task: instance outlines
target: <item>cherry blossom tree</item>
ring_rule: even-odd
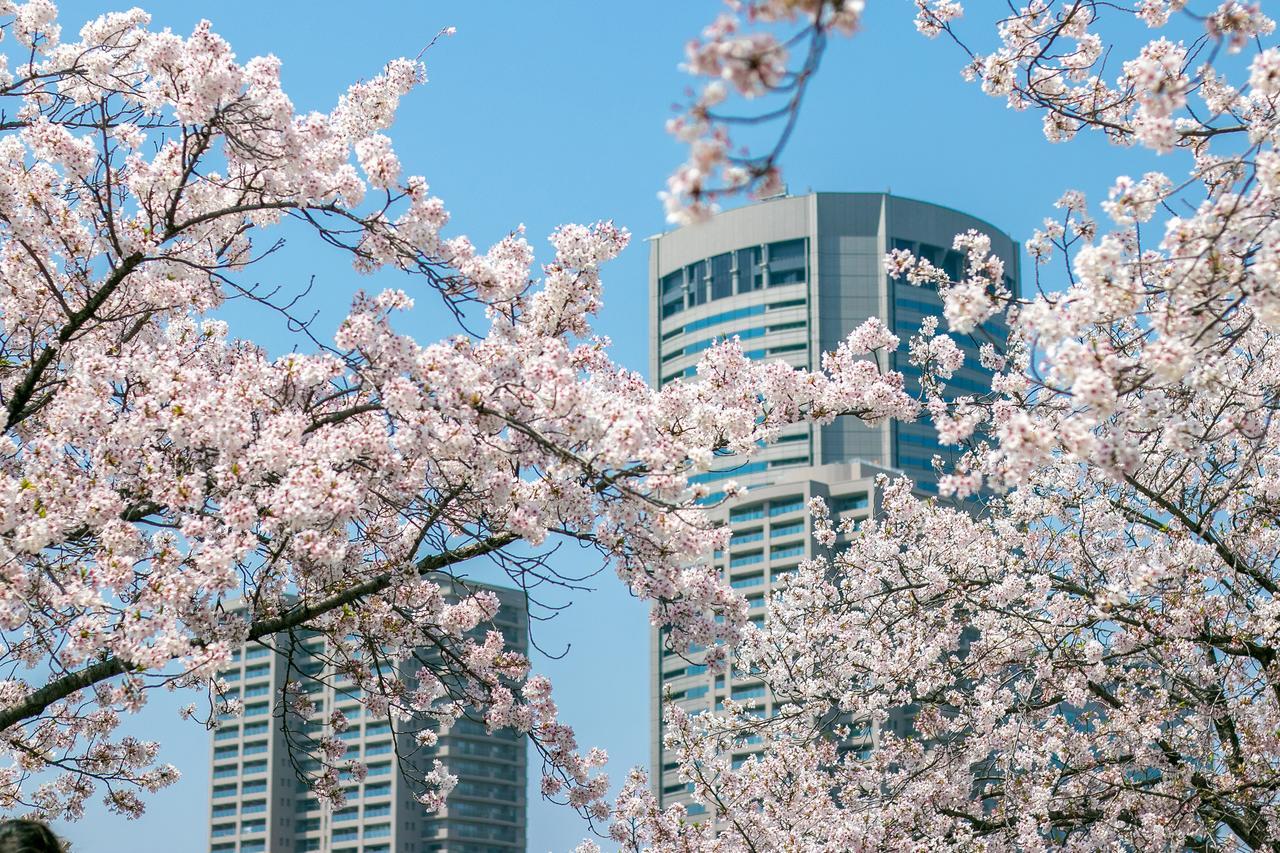
[[[1280,400],[1280,49],[1273,45],[1274,23],[1253,3],[1039,1],[1001,11],[992,42],[953,0],[917,0],[917,29],[961,46],[966,75],[1012,107],[1038,116],[1053,143],[1095,131],[1120,146],[1142,146],[1167,156],[1165,172],[1116,178],[1096,220],[1083,194],[1070,189],[1026,245],[1035,263],[1034,289],[1025,295],[1004,292],[981,235],[956,236],[969,261],[961,280],[901,251],[886,258],[888,274],[940,292],[948,331],[928,325],[911,341],[911,358],[930,373],[924,407],[943,440],[966,451],[941,477],[943,500],[919,499],[908,481],[883,482],[883,511],[859,530],[839,529],[820,502],[811,507],[814,536],[824,547],[849,534],[852,544],[807,563],[773,595],[764,627],[743,633],[730,664],[768,683],[779,711],[767,719],[730,700],[723,711],[695,716],[667,708],[666,741],[709,819],[690,823],[682,806],[659,809],[643,773],[634,773],[615,809],[614,838],[629,850],[988,849],[1275,850],[1280,844]],[[999,312],[1012,328],[1007,353],[985,350],[982,361],[996,373],[989,394],[955,396],[946,381],[962,357],[949,340]],[[777,2],[750,5],[806,20],[813,28],[843,4]],[[726,68],[704,67],[748,95],[772,73],[756,60],[742,82]],[[721,27],[710,55],[738,55],[755,45]],[[875,749],[864,756],[843,747],[853,728],[875,729]],[[732,761],[758,735],[768,744],[760,756]],[[697,195],[686,196],[690,216],[703,215]]]
[[[244,641],[287,652],[289,637],[325,636],[331,670],[349,676],[366,709],[429,749],[435,731],[463,715],[527,734],[543,757],[543,790],[597,819],[606,815],[603,752],[582,750],[558,715],[549,684],[490,627],[498,601],[483,590],[446,597],[440,580],[487,559],[522,586],[561,581],[545,556],[558,540],[592,546],[677,640],[727,649],[747,627],[743,601],[698,560],[727,539],[705,519],[688,478],[723,453],[749,453],[787,423],[851,414],[869,419],[914,416],[919,406],[865,354],[889,338],[871,321],[812,373],[748,360],[734,342],[710,350],[698,381],[657,390],[613,363],[589,324],[601,301],[600,267],[627,246],[628,232],[607,222],[561,227],[551,235],[552,258],[535,271],[533,249],[518,229],[486,251],[447,231],[449,214],[422,177],[404,175],[387,131],[401,100],[426,79],[420,61],[400,59],[343,93],[329,112],[298,113],[279,84],[280,61],[268,55],[241,63],[206,21],[186,37],[153,28],[142,10],[103,15],[68,37],[50,0],[0,2],[0,32],[16,47],[0,66],[0,394],[8,443],[0,464],[0,808],[75,819],[95,791],[127,816],[143,810],[143,795],[174,782],[178,769],[159,762],[157,744],[119,735],[122,718],[143,711],[154,689],[190,691],[188,715],[207,726],[239,706],[215,673]],[[354,272],[401,275],[404,288],[358,295],[332,340],[320,340],[294,301],[249,284],[262,257],[279,252],[282,229],[349,258]],[[237,338],[218,312],[228,299],[252,300],[287,317],[298,338],[283,355]],[[343,751],[341,718],[290,744],[319,761],[304,778],[330,801],[341,802],[338,773],[365,770]],[[449,337],[420,343],[394,328],[416,299],[440,300],[459,321]],[[448,768],[402,754],[426,808],[437,807],[453,783]],[[300,722],[309,718],[308,681],[328,676],[295,668],[275,713]]]

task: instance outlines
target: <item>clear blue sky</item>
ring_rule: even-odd
[[[200,17],[209,17],[242,59],[271,52],[282,58],[285,87],[300,109],[328,109],[351,81],[376,74],[387,59],[416,53],[445,25],[459,28],[427,56],[430,84],[409,96],[391,133],[407,172],[423,174],[453,212],[453,228],[485,246],[523,222],[540,252],[556,223],[611,218],[632,230],[634,245],[606,271],[605,308],[597,329],[613,338],[615,359],[632,368],[646,370],[646,237],[666,228],[656,194],[683,152],[663,133],[663,123],[689,81],[677,69],[685,42],[721,9],[717,0],[669,0],[632,4],[559,0],[543,3],[430,0],[351,4],[316,0],[189,0],[150,5],[157,22],[185,35]],[[959,51],[915,34],[909,3],[889,0],[870,4],[864,32],[853,40],[834,40],[785,161],[790,190],[887,190],[965,210],[1025,239],[1068,185],[1101,197],[1113,176],[1153,168],[1150,156],[1108,148],[1099,140],[1058,147],[1044,143],[1036,115],[1012,113],[959,79]],[[562,660],[534,659],[554,679],[564,717],[576,726],[583,743],[609,749],[615,782],[633,765],[648,761],[648,613],[607,573],[592,592],[572,595],[574,606],[536,630],[543,649],[568,652]],[[79,824],[59,827],[82,852],[199,853],[207,841],[208,736],[202,729],[178,722],[175,701],[154,704],[136,729],[164,741],[163,756],[184,770],[184,780],[152,800],[148,815],[132,824],[95,809]],[[268,271],[287,286],[317,275],[316,302],[330,328],[361,281],[343,262],[296,240]],[[568,850],[584,836],[574,813],[539,803],[535,784],[530,787],[529,851]],[[64,32],[102,11],[126,7],[79,1],[62,3]],[[259,316],[236,323],[233,333],[279,346],[279,329]],[[426,311],[413,328],[425,338],[451,334],[453,329]],[[567,554],[561,563],[569,573],[587,566],[586,557]]]

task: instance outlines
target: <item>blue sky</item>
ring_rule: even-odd
[[[636,370],[646,370],[646,237],[666,228],[656,194],[683,152],[663,133],[663,123],[689,80],[677,70],[685,42],[721,9],[716,0],[659,0],[631,5],[574,0],[534,3],[429,0],[354,4],[295,0],[193,0],[151,5],[156,23],[186,35],[200,17],[209,17],[243,60],[269,52],[282,58],[285,87],[300,109],[329,109],[350,81],[374,75],[388,58],[416,54],[442,26],[459,28],[426,56],[431,83],[406,98],[391,134],[407,172],[423,174],[453,212],[453,229],[486,246],[523,222],[540,252],[556,223],[611,218],[633,231],[633,245],[605,274],[605,305],[597,330],[613,338],[615,359]],[[1043,142],[1037,115],[1013,113],[959,78],[960,51],[914,33],[909,2],[871,3],[864,32],[853,40],[834,40],[785,160],[790,190],[885,190],[962,209],[1025,239],[1069,185],[1100,198],[1115,174],[1139,174],[1155,165],[1149,154],[1111,149],[1096,139],[1059,147]],[[615,782],[649,757],[648,612],[605,572],[588,592],[558,597],[574,605],[536,629],[539,644],[562,659],[534,658],[537,668],[553,677],[564,717],[576,726],[583,744],[608,748]],[[163,740],[163,756],[185,771],[182,782],[152,799],[149,815],[131,824],[95,809],[80,823],[60,828],[81,852],[196,853],[206,847],[209,742],[204,730],[177,721],[178,699],[155,703],[132,728]],[[341,260],[300,238],[263,270],[266,281],[289,287],[316,276],[313,304],[330,331],[357,287],[369,287]],[[539,803],[535,784],[530,791],[529,851],[568,850],[583,837],[584,828],[573,812]],[[266,317],[232,312],[234,334],[279,347],[281,329]],[[61,3],[64,30],[111,8],[100,1]],[[426,340],[455,332],[434,312],[424,309],[410,323]],[[557,557],[568,574],[591,566],[591,557],[572,553]]]

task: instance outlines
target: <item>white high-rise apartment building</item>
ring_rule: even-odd
[[[213,735],[209,853],[520,853],[526,849],[526,745],[522,737],[508,730],[487,734],[482,723],[460,719],[426,756],[414,755],[415,762],[439,758],[459,780],[442,811],[427,815],[398,769],[396,738],[401,738],[401,755],[415,754],[412,731],[393,733],[390,720],[362,716],[357,689],[325,667],[325,638],[298,631],[290,641],[283,638],[272,645],[290,644],[282,656],[259,644],[245,644],[221,673],[243,700],[243,714],[222,717]],[[291,660],[295,668],[287,679],[319,673],[326,683],[306,684],[317,709],[307,733],[319,733],[332,709],[343,710],[351,725],[341,736],[349,743],[347,755],[364,759],[369,771],[363,782],[346,778],[347,802],[341,809],[326,809],[296,774],[295,759],[307,771],[307,756],[290,757],[277,705]],[[527,612],[524,596],[515,590],[487,587],[497,593],[502,604],[496,622],[511,648],[523,652],[527,645]]]
[[[737,335],[751,358],[780,358],[794,366],[819,369],[821,353],[832,350],[867,317],[877,316],[904,341],[889,367],[903,372],[909,392],[918,392],[920,372],[906,361],[906,342],[927,316],[943,316],[937,291],[887,279],[883,260],[891,249],[907,248],[959,278],[964,258],[951,248],[953,236],[973,228],[992,237],[992,250],[1005,261],[1007,287],[1017,293],[1019,245],[990,224],[949,208],[881,193],[813,193],[774,199],[719,214],[706,222],[662,234],[650,240],[650,373],[655,382],[694,381],[699,357],[713,342]],[[956,449],[941,447],[928,420],[907,424],[892,422],[873,427],[844,417],[827,426],[793,426],[751,460],[693,477],[711,488],[710,503],[722,496],[715,485],[731,477],[749,489],[748,494],[713,510],[734,531],[728,551],[714,556],[718,568],[749,600],[753,620],[763,620],[765,600],[774,581],[815,553],[804,508],[810,497],[824,496],[836,517],[863,520],[876,512],[875,476],[880,473],[907,473],[923,495],[937,492],[932,455],[951,459]],[[687,790],[663,750],[661,710],[665,695],[691,712],[721,707],[725,698],[757,700],[762,713],[772,713],[772,700],[763,684],[746,677],[711,676],[699,662],[701,649],[670,649],[656,629],[651,636],[651,759],[654,788],[661,802],[688,801]],[[966,338],[956,339],[966,354],[965,365],[948,385],[955,393],[990,391],[990,373],[979,366],[979,346],[988,342],[1002,351],[1008,328],[992,320]],[[868,729],[849,749],[872,749],[878,732]],[[748,744],[736,761],[750,754],[757,745]]]

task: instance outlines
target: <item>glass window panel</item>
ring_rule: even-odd
[[[762,248],[757,246],[737,250],[738,292],[743,293],[763,289],[764,285],[764,276],[762,260]]]
[[[858,493],[850,495],[842,496],[834,500],[833,509],[838,512],[855,509],[864,509],[869,507],[869,495],[866,493]]]
[[[799,495],[791,498],[785,498],[772,501],[769,506],[769,516],[771,517],[791,512],[800,510],[804,508],[804,501]]]
[[[774,286],[804,281],[806,264],[805,254],[805,241],[801,239],[770,243],[768,258],[770,286]]]
[[[732,256],[728,252],[714,257],[710,259],[711,281],[710,286],[712,300],[733,296],[732,263]]]
[[[677,295],[683,296],[683,270],[678,270],[661,278],[661,292],[664,302],[669,301]]]
[[[688,293],[688,303],[689,307],[705,304],[708,300],[706,274],[706,263],[701,261],[686,267],[686,277]]]

